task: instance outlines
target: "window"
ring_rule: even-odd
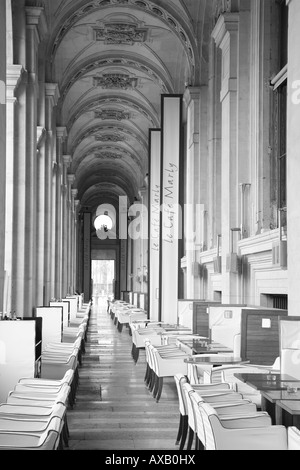
[[[272,79],[271,83],[273,87],[273,116],[272,123],[274,158],[275,176],[276,182],[275,186],[276,190],[275,202],[278,213],[277,220],[277,226],[286,226],[286,212],[287,202],[286,191],[287,183],[286,179],[287,153],[287,147],[286,143],[287,135],[287,81],[288,67],[287,63],[288,55],[288,9],[285,0],[277,0],[278,8],[278,16],[279,20],[278,25],[279,30],[278,41],[278,74]]]

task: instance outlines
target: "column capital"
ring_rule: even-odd
[[[36,28],[36,30],[38,34],[38,40],[41,41],[44,39],[48,31],[47,21],[43,7],[31,6],[27,6],[29,7],[25,7],[26,17],[26,24],[27,26]]]
[[[73,174],[67,174],[67,179],[70,185],[71,186],[75,181],[75,175]]]
[[[57,105],[60,95],[59,87],[57,83],[45,83],[45,97],[52,100],[52,106],[53,106]]]
[[[63,164],[68,168],[70,165],[72,161],[72,157],[69,155],[64,155],[62,156],[63,162]]]
[[[11,64],[7,66],[6,81],[6,87],[8,95],[9,98],[13,98],[16,91],[21,83],[26,81],[27,79],[27,73],[22,65],[12,64]]]
[[[68,134],[67,133],[67,128],[65,127],[58,127],[56,128],[57,138],[60,139],[64,140],[66,139]]]
[[[144,185],[143,187],[141,187],[138,191],[139,197],[142,198],[145,196],[148,190],[147,189]]]
[[[227,35],[238,31],[239,23],[239,13],[223,13],[219,18],[211,34],[216,43],[216,45],[222,49],[224,46],[224,41]]]
[[[195,101],[200,99],[201,88],[200,86],[198,87],[187,87],[184,93],[183,99],[187,107],[188,106],[189,106],[192,101]]]
[[[74,203],[78,194],[78,189],[72,189],[71,192],[72,198],[74,199]]]

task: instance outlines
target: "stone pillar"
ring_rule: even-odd
[[[24,71],[16,93],[17,100],[15,110],[14,137],[14,156],[10,156],[14,159],[13,203],[13,249],[12,272],[12,280],[11,309],[18,317],[31,316],[31,312],[24,311],[25,278],[28,275],[25,266],[25,244],[26,204],[26,118],[26,97],[27,75]]]
[[[74,291],[77,291],[81,293],[79,278],[79,240],[80,240],[79,236],[80,224],[79,219],[79,215],[80,201],[77,199],[75,199],[74,204],[74,259],[74,270],[73,274],[74,284]]]
[[[45,124],[46,132],[45,153],[44,176],[44,257],[44,304],[48,305],[50,299],[54,297],[53,277],[52,274],[55,252],[55,246],[53,239],[55,229],[56,189],[56,174],[54,164],[56,161],[56,136],[53,127],[54,127],[55,107],[57,104],[59,96],[58,87],[56,83],[45,83]]]
[[[227,256],[231,251],[231,228],[239,227],[238,220],[238,200],[237,196],[238,180],[237,151],[237,95],[238,59],[238,43],[239,13],[226,13],[220,16],[212,34],[217,46],[222,50],[222,85],[221,92],[222,114],[222,283],[223,291],[222,299],[223,303],[227,303],[236,302],[238,285],[237,279],[237,275],[230,272],[226,272],[226,260]]]
[[[195,268],[195,264],[198,260],[199,252],[207,249],[207,240],[203,225],[203,213],[207,199],[207,129],[204,123],[207,123],[207,87],[198,87],[196,88],[187,88],[184,97],[187,110],[187,159],[186,180],[185,182],[187,194],[185,212],[185,225],[184,229],[186,242],[186,257],[187,267],[186,280],[187,284],[186,289],[186,297],[189,299],[195,299],[200,298],[200,273]],[[204,124],[200,128],[200,122]]]
[[[55,296],[58,300],[62,298],[62,229],[62,214],[63,194],[62,190],[63,186],[63,143],[67,136],[66,127],[59,127],[56,132],[57,136],[57,154],[56,177],[56,215],[55,228],[56,226],[55,243],[56,248],[55,255]]]
[[[7,288],[7,296],[6,307],[4,305],[5,313],[10,314],[12,309],[11,303],[12,287],[12,278],[13,260],[14,256],[13,249],[14,208],[14,164],[15,144],[16,144],[14,136],[16,118],[17,100],[16,96],[19,85],[21,82],[24,71],[21,65],[9,65],[7,69],[6,98],[7,115],[6,138],[6,198],[5,221],[5,261],[4,267],[6,274],[8,283]]]
[[[67,155],[63,155],[63,170],[62,193],[62,296],[65,297],[68,293],[69,288],[68,283],[69,277],[68,264],[68,260],[69,252],[68,254],[69,220],[70,196],[69,192],[68,177],[67,172],[69,167],[71,163],[71,156]]]
[[[28,74],[28,82],[26,92],[26,196],[26,212],[25,235],[25,266],[26,272],[24,304],[24,314],[31,317],[33,307],[36,303],[36,231],[36,211],[37,189],[37,164],[36,157],[37,135],[37,118],[38,74],[38,48],[43,36],[46,32],[46,25],[44,11],[42,7],[25,7],[26,19],[26,67]]]
[[[44,249],[45,225],[45,141],[45,128],[40,128],[40,136],[37,153],[37,205],[36,209],[37,213],[37,221],[36,252],[36,302],[37,306],[44,306],[44,267],[45,253]]]
[[[50,225],[49,230],[49,238],[47,238],[47,243],[49,250],[49,255],[47,259],[48,267],[47,269],[48,273],[47,282],[48,286],[45,294],[47,303],[51,298],[55,298],[55,286],[56,272],[55,268],[57,244],[56,243],[56,222],[57,200],[57,190],[56,192],[58,173],[57,152],[57,148],[55,124],[55,113],[56,107],[59,97],[59,91],[57,83],[46,83],[45,86],[45,123],[47,131],[47,179],[49,187],[49,205],[48,224]]]
[[[0,312],[6,309],[7,289],[4,281],[5,249],[5,214],[6,204],[5,200],[6,196],[5,190],[6,184],[6,157],[5,159],[6,151],[6,3],[2,2],[0,6],[0,147],[3,154],[0,160],[0,221],[1,219],[0,228]],[[4,293],[4,289],[6,289],[6,293]]]
[[[300,233],[300,216],[299,197],[298,197],[300,181],[300,160],[299,156],[300,140],[299,126],[300,118],[300,57],[299,52],[300,30],[299,26],[300,16],[300,5],[298,0],[288,0],[287,3],[289,7],[289,34],[288,41],[289,45],[288,60],[288,98],[287,121],[287,199],[288,203],[287,218],[288,262],[288,307],[289,315],[295,316],[299,315],[299,289],[300,267],[299,233]]]
[[[75,200],[78,193],[78,189],[71,189],[71,197],[70,220],[70,239],[69,241],[70,247],[69,251],[70,255],[69,263],[70,267],[69,275],[70,277],[69,281],[70,289],[70,294],[75,294],[75,269],[76,265],[75,248]],[[71,184],[73,184],[75,180],[75,176],[74,176]]]

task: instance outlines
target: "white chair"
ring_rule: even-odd
[[[25,432],[21,431],[17,432],[4,432],[0,431],[0,450],[56,450],[59,448],[61,428],[61,420],[58,418],[54,418],[50,420],[46,430],[40,433],[38,432],[30,433],[32,432]]]
[[[238,417],[232,422],[226,424],[232,427],[225,427],[225,421],[221,421],[216,411],[213,407],[206,403],[200,403],[199,407],[201,414],[205,432],[205,449],[210,450],[300,450],[300,436],[299,431],[296,427],[287,428],[284,426],[267,424],[267,418],[265,423],[261,426],[253,427],[253,420],[251,423],[252,427],[248,427],[247,419],[243,418],[240,421]]]
[[[152,357],[154,366],[153,371],[154,381],[153,396],[156,400],[157,403],[160,400],[163,388],[164,378],[169,377],[174,377],[178,372],[186,376],[187,370],[187,365],[185,359],[188,357],[187,354],[181,351],[176,347],[177,351],[172,350],[164,348],[156,348],[150,344],[150,353]]]
[[[192,449],[194,439],[196,438],[195,449],[198,451],[199,441],[203,443],[202,437],[198,436],[195,412],[191,400],[191,395],[197,394],[199,400],[211,403],[215,406],[217,405],[221,406],[230,405],[247,405],[247,409],[243,408],[244,412],[248,411],[256,412],[256,406],[252,404],[248,400],[244,400],[242,395],[231,389],[229,384],[215,384],[211,386],[192,386],[189,383],[182,381],[182,394],[184,398],[188,419],[188,434],[187,451]]]

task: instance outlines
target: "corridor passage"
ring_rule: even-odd
[[[136,366],[131,356],[132,341],[127,328],[123,328],[123,332],[119,333],[107,310],[106,298],[94,298],[88,331],[88,339],[82,365],[79,370],[80,381],[77,393],[77,400],[73,410],[68,410],[68,420],[70,433],[69,450],[179,450],[175,444],[179,421],[179,412],[176,387],[174,380],[166,378],[160,402],[156,403],[152,395],[145,386],[144,379],[146,363],[144,350],[141,353]]]

